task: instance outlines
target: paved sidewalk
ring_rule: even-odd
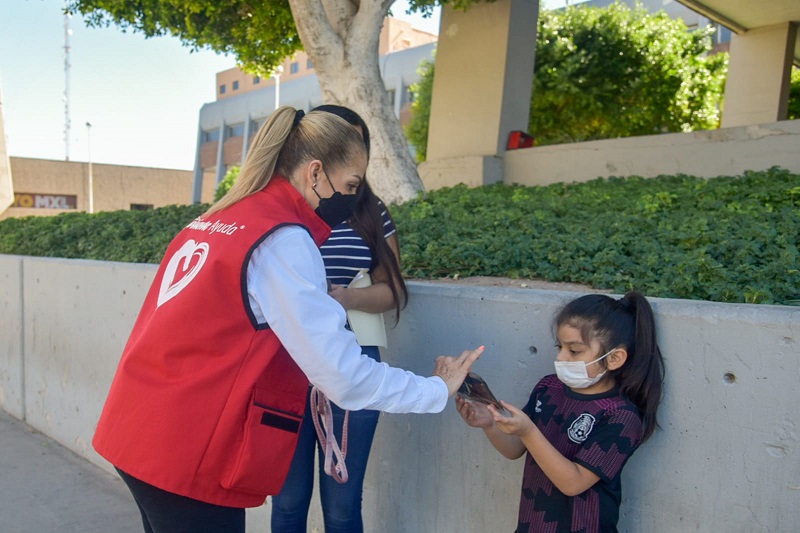
[[[142,533],[141,519],[130,494],[120,479],[85,460],[0,409],[0,533]]]

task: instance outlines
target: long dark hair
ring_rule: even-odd
[[[396,323],[399,318],[400,311],[405,307],[408,299],[408,291],[399,267],[399,259],[388,244],[384,235],[384,222],[382,216],[382,210],[386,211],[388,218],[392,219],[388,207],[374,194],[365,176],[358,188],[356,204],[354,213],[348,222],[352,228],[358,232],[368,246],[372,256],[371,272],[380,265],[386,270],[388,277],[388,284],[394,298],[396,311]],[[370,141],[369,130],[366,124],[359,114],[347,107],[330,104],[325,104],[315,108],[311,111],[324,111],[338,116],[354,126],[360,127],[368,157],[370,150]]]
[[[554,324],[556,328],[565,324],[579,329],[584,342],[599,341],[602,353],[624,346],[627,351],[627,360],[621,367],[609,372],[616,380],[621,392],[635,404],[641,413],[644,425],[643,443],[651,436],[657,426],[656,414],[661,400],[664,377],[664,362],[656,340],[656,332],[653,311],[647,299],[637,291],[631,291],[619,300],[600,294],[593,294],[580,297],[566,304],[555,317]],[[606,359],[600,362],[606,367]]]

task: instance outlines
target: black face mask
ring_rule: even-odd
[[[320,199],[319,206],[315,209],[315,213],[328,225],[332,228],[337,226],[352,216],[355,210],[356,200],[356,194],[351,194],[345,195],[335,190],[326,172],[325,174],[326,178],[334,192],[331,197],[323,198],[313,189],[315,193]]]

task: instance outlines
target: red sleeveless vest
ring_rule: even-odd
[[[124,472],[161,489],[213,504],[235,507],[261,506],[267,495],[278,493],[289,470],[305,405],[308,381],[268,326],[258,326],[250,309],[246,283],[246,271],[251,252],[275,229],[286,224],[305,226],[318,246],[330,235],[330,228],[318,217],[297,190],[283,178],[274,177],[266,188],[215,214],[194,220],[174,238],[167,250],[126,345],[92,442],[98,453]]]

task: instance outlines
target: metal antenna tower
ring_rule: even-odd
[[[64,20],[64,64],[65,86],[63,98],[64,104],[65,119],[64,128],[65,158],[66,162],[70,160],[70,152],[69,148],[70,140],[70,113],[69,109],[70,93],[70,59],[69,61],[70,46],[69,42],[72,31],[69,26],[71,15],[65,11]]]

